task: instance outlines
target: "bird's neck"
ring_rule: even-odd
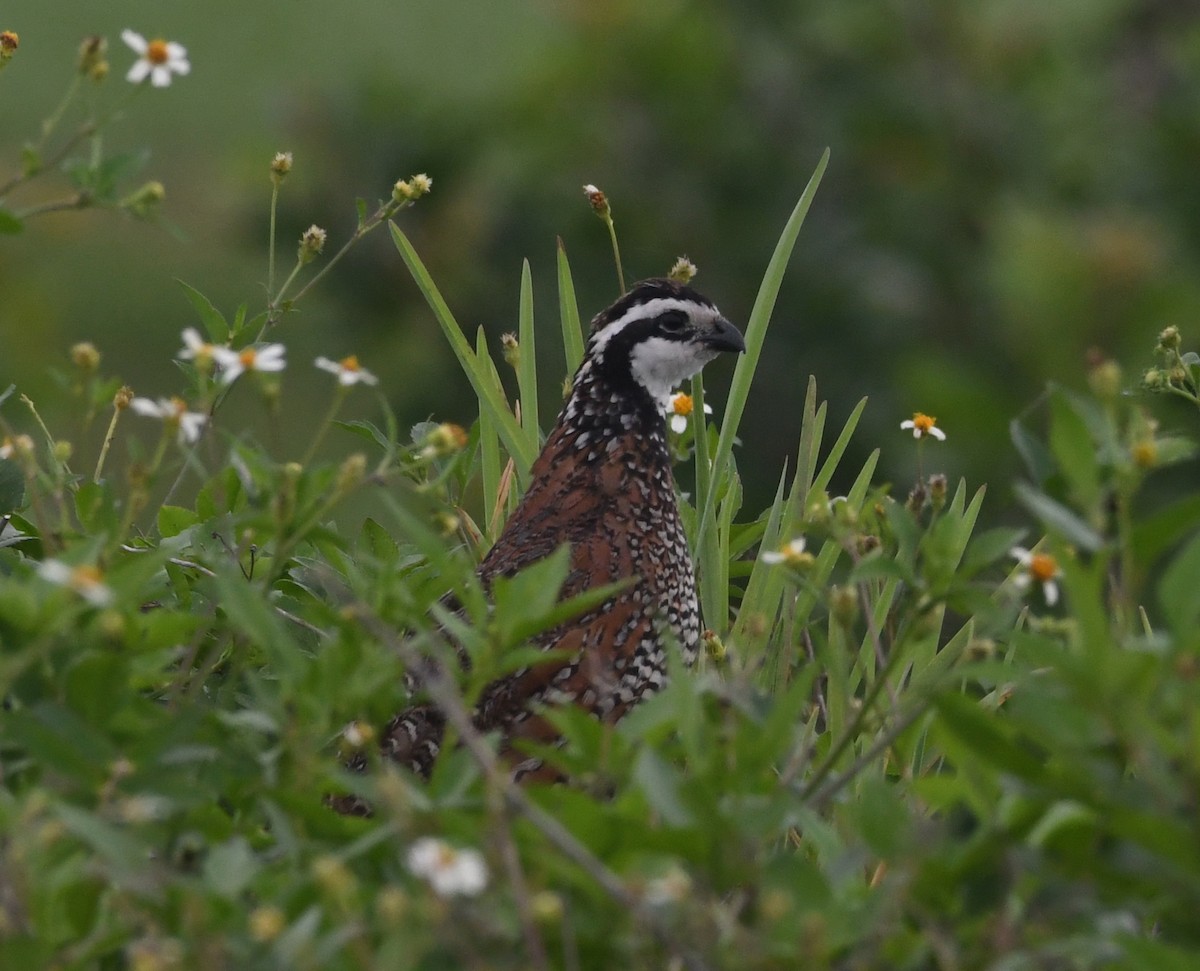
[[[610,449],[610,443],[632,439],[649,465],[669,464],[664,413],[661,404],[633,380],[617,382],[586,360],[575,375],[571,393],[550,439],[563,439],[562,443],[586,457],[602,455]]]

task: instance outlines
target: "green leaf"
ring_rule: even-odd
[[[1042,761],[1033,755],[1030,750],[1016,742],[1007,726],[1002,726],[1002,716],[984,709],[976,702],[957,694],[943,694],[934,701],[941,722],[962,743],[984,762],[1001,771],[1032,781],[1039,781],[1045,776]]]
[[[23,221],[7,209],[0,208],[0,234],[16,234],[22,231],[24,227]]]
[[[119,526],[119,518],[116,508],[116,501],[108,482],[87,482],[80,486],[75,496],[76,513],[81,524],[88,533],[97,534],[111,530],[115,532]]]
[[[204,861],[203,874],[206,883],[217,894],[230,900],[235,900],[251,882],[262,867],[246,839],[238,836],[210,849]]]
[[[1193,631],[1200,622],[1200,559],[1200,533],[1196,533],[1173,559],[1163,575],[1158,588],[1158,595],[1164,611],[1173,629],[1182,634]]]
[[[688,809],[680,795],[682,780],[679,770],[673,765],[657,755],[653,749],[645,748],[640,752],[634,765],[633,777],[645,796],[648,804],[669,826],[682,827],[694,825],[696,820],[692,812]]]
[[[199,517],[193,510],[171,505],[160,506],[157,516],[157,522],[159,533],[165,538],[177,536],[200,521]]]
[[[357,420],[347,421],[335,420],[333,424],[340,428],[376,444],[383,450],[390,453],[393,449],[393,443],[386,434],[370,421],[364,420]]]
[[[970,576],[989,566],[1007,555],[1012,548],[1020,542],[1026,530],[1013,528],[997,528],[983,532],[974,538],[968,547],[962,562],[961,575]]]
[[[210,340],[216,343],[224,343],[229,339],[230,329],[225,318],[203,294],[183,281],[177,279],[176,282],[182,287],[189,302],[197,313],[204,328]]]
[[[1018,500],[1040,519],[1048,530],[1055,532],[1067,541],[1089,552],[1097,552],[1105,546],[1105,539],[1068,508],[1040,491],[1024,483],[1017,483],[1014,488]]]
[[[1085,420],[1065,393],[1060,391],[1051,396],[1050,448],[1070,489],[1071,497],[1076,504],[1090,510],[1094,508],[1100,497],[1099,471],[1097,465],[1097,448]]]
[[[1018,452],[1021,456],[1034,480],[1039,486],[1046,482],[1055,472],[1055,464],[1051,453],[1041,441],[1036,438],[1020,423],[1019,419],[1013,419],[1009,424],[1010,436]]]
[[[16,463],[6,459],[0,459],[0,516],[9,514],[21,508],[24,497],[24,477],[21,469]]]

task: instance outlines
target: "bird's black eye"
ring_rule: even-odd
[[[655,319],[655,323],[663,330],[670,333],[680,332],[689,322],[689,317],[685,311],[677,309],[672,309],[659,314]]]

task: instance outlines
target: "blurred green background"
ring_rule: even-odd
[[[1161,327],[1177,324],[1194,348],[1200,290],[1200,24],[1194,4],[1169,0],[1033,0],[692,3],[404,0],[164,3],[159,0],[9,0],[0,27],[20,32],[20,53],[0,77],[0,166],[7,171],[67,86],[82,35],[108,35],[115,90],[134,57],[118,39],[123,27],[185,43],[194,71],[165,90],[146,91],[106,139],[111,151],[152,148],[143,176],[166,184],[165,216],[179,233],[103,211],[38,218],[21,236],[0,237],[0,387],[12,380],[35,398],[49,390],[45,369],[79,339],[96,342],[107,366],[144,394],[172,394],[181,384],[170,362],[193,315],[173,278],[187,280],[225,310],[263,303],[270,156],[289,149],[297,162],[282,194],[280,228],[285,264],[310,222],[327,228],[332,252],[353,230],[355,196],[375,203],[398,178],[427,171],[435,191],[400,218],[463,324],[497,337],[515,326],[521,258],[531,259],[540,326],[552,348],[557,332],[554,237],[563,236],[587,317],[616,296],[606,237],[580,191],[590,181],[610,194],[629,276],[659,275],[683,252],[701,267],[696,286],[744,323],[778,232],[826,145],[833,155],[781,294],[766,355],[743,425],[740,459],[754,508],[767,502],[783,459],[794,450],[805,380],[813,372],[838,424],[859,396],[871,397],[856,454],[883,446],[882,473],[901,483],[913,475],[913,452],[897,425],[917,409],[937,415],[949,438],[935,464],[952,475],[1008,486],[1018,465],[1006,428],[1052,380],[1083,387],[1090,348],[1123,361],[1132,387]],[[286,459],[298,457],[331,387],[310,359],[354,353],[381,378],[402,419],[473,420],[473,399],[385,232],[363,243],[274,335],[289,346]],[[549,413],[564,365],[549,351],[541,359]],[[709,384],[719,403],[729,366],[716,365]],[[20,196],[23,204],[56,194],[49,183]],[[1166,425],[1183,413],[1156,401]],[[252,393],[238,388],[248,423]],[[1004,510],[1003,487],[989,505]]]

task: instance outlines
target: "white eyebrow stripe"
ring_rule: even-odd
[[[601,350],[618,333],[634,321],[652,318],[670,310],[680,310],[688,314],[689,318],[698,310],[710,312],[715,315],[716,311],[708,306],[694,301],[675,298],[656,298],[646,302],[633,306],[620,317],[608,324],[590,339],[592,350]]]

